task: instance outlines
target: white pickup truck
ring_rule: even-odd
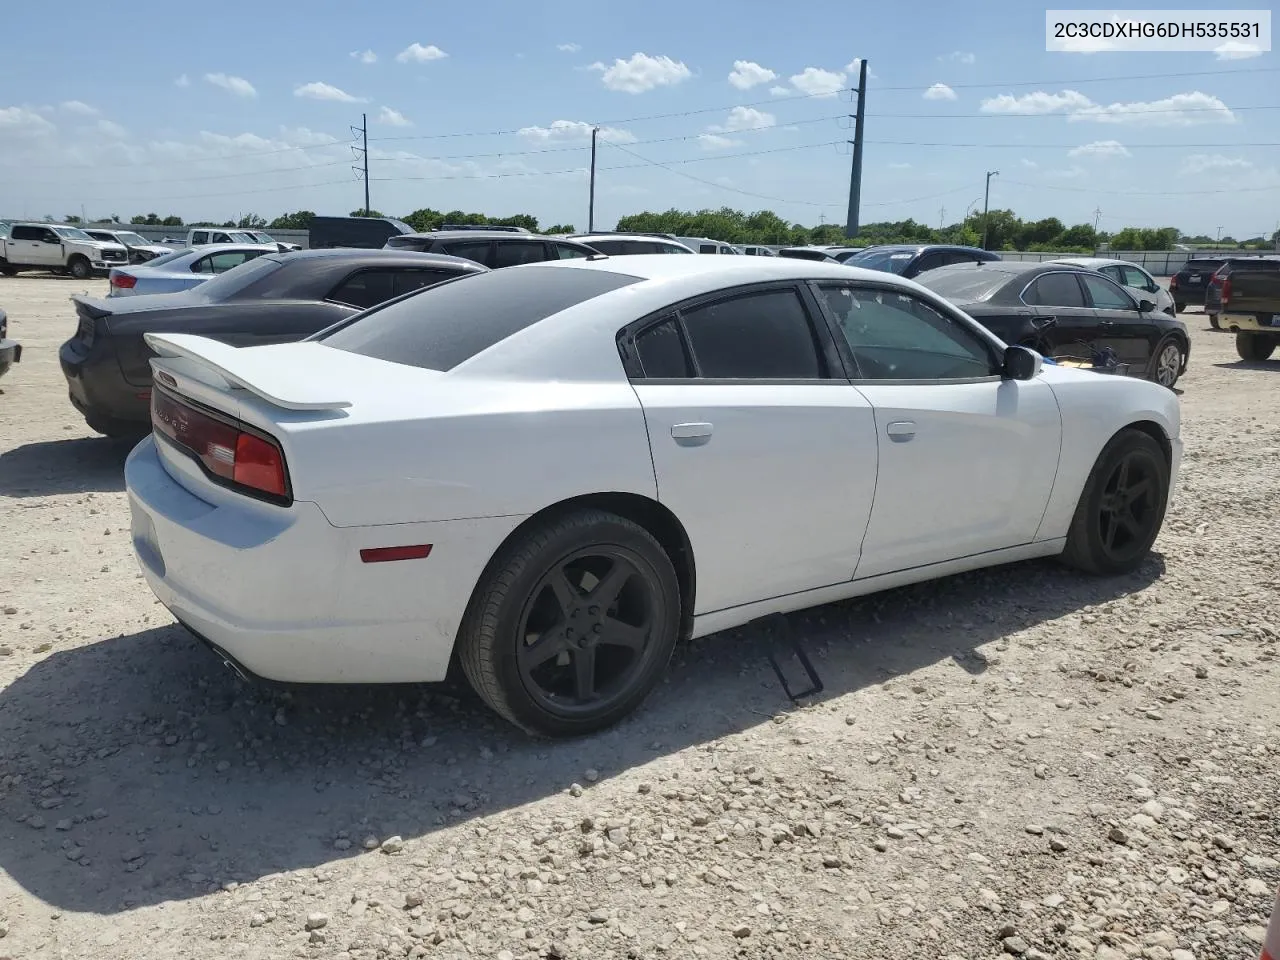
[[[221,243],[254,244],[273,247],[280,252],[301,249],[300,245],[276,241],[266,233],[256,230],[228,228],[224,229],[204,228],[194,228],[189,231],[187,238],[187,247]]]
[[[96,275],[105,276],[113,268],[128,265],[129,255],[126,247],[120,244],[96,240],[77,227],[56,224],[15,222],[8,226],[7,235],[0,240],[0,274],[8,276],[24,270],[42,270],[69,274],[82,281]]]

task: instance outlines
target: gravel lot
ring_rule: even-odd
[[[665,683],[636,717],[596,739],[560,744],[534,743],[494,718],[466,692],[399,688],[257,689],[243,685],[173,624],[137,574],[120,468],[128,448],[93,436],[67,401],[56,348],[74,330],[73,280],[25,276],[0,280],[0,299],[26,355],[0,388],[0,958],[540,958],[666,957],[1067,958],[1183,960],[1256,958],[1280,873],[1280,695],[1277,687],[1280,433],[1275,407],[1280,364],[1240,364],[1231,341],[1192,313],[1192,367],[1182,383],[1186,450],[1180,489],[1153,556],[1140,573],[1121,582],[1085,579],[1046,561],[968,575],[790,617],[826,681],[825,693],[797,707],[786,700],[768,663],[765,634],[742,630],[701,640],[678,656]]]

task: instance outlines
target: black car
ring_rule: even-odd
[[[1176,312],[1183,312],[1188,305],[1204,305],[1209,282],[1223,262],[1222,257],[1195,257],[1187,260],[1183,267],[1170,278],[1169,291],[1174,300]]]
[[[0,375],[6,373],[14,363],[20,362],[22,349],[20,344],[7,338],[7,331],[8,319],[4,310],[0,308]]]
[[[1223,312],[1222,302],[1224,285],[1228,282],[1232,272],[1241,268],[1251,271],[1280,271],[1280,258],[1260,255],[1249,257],[1231,257],[1221,258],[1217,269],[1208,279],[1205,289],[1203,303],[1205,312],[1208,316],[1210,325],[1214,329],[1220,329],[1219,315]]]
[[[487,272],[485,267],[464,259],[403,251],[336,249],[266,254],[221,274],[195,288],[177,293],[105,299],[74,295],[78,319],[77,333],[61,346],[60,359],[72,402],[93,430],[113,437],[145,432],[150,422],[151,359],[154,355],[142,337],[149,332],[195,333],[240,347],[298,340],[389,299],[464,275]]]
[[[915,278],[919,274],[948,265],[1000,261],[999,254],[977,248],[959,245],[915,244],[892,244],[838,252],[834,256],[845,265],[894,273],[907,279]]]
[[[1052,263],[1002,261],[953,265],[930,270],[915,280],[959,307],[1006,343],[1027,346],[1048,357],[1088,360],[1105,354],[1108,347],[1130,370],[1171,388],[1186,369],[1190,346],[1186,324],[1158,310],[1152,300],[1137,301],[1127,290],[1096,271]]]
[[[435,231],[394,236],[386,241],[385,248],[389,250],[413,250],[462,257],[494,269],[528,263],[599,256],[600,252],[589,246],[569,239],[546,237],[540,235],[490,229],[486,230],[471,230]]]
[[[786,247],[779,249],[777,256],[784,258],[810,260],[819,262],[840,263],[839,259],[828,250],[823,248],[802,246],[800,247]]]
[[[413,228],[398,219],[383,217],[338,217],[316,216],[308,226],[308,248],[313,249],[347,248],[382,249],[389,237],[413,233]]]

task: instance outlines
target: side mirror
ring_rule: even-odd
[[[1152,312],[1156,310],[1156,304],[1152,301],[1148,299],[1143,299],[1139,301],[1139,310],[1144,313],[1148,312]]]
[[[1006,348],[1003,359],[1001,373],[1003,378],[1015,380],[1031,380],[1040,373],[1043,359],[1040,354],[1026,347],[1014,345]]]

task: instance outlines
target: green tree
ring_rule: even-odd
[[[239,229],[261,229],[267,226],[267,220],[257,214],[251,213],[240,218],[236,225]]]
[[[316,216],[313,211],[304,210],[291,213],[283,214],[270,222],[268,229],[280,230],[289,229],[303,230],[309,229]]]
[[[64,215],[63,222],[73,225],[79,225],[81,222],[81,218],[77,215],[72,214],[70,215]]]
[[[348,216],[353,217],[358,217],[381,218],[385,216],[382,212],[375,210],[371,210],[367,212],[362,209],[358,209],[349,213]]]
[[[174,215],[168,215],[162,219],[161,224],[162,226],[171,227],[180,227],[184,225],[183,220],[180,216]]]

